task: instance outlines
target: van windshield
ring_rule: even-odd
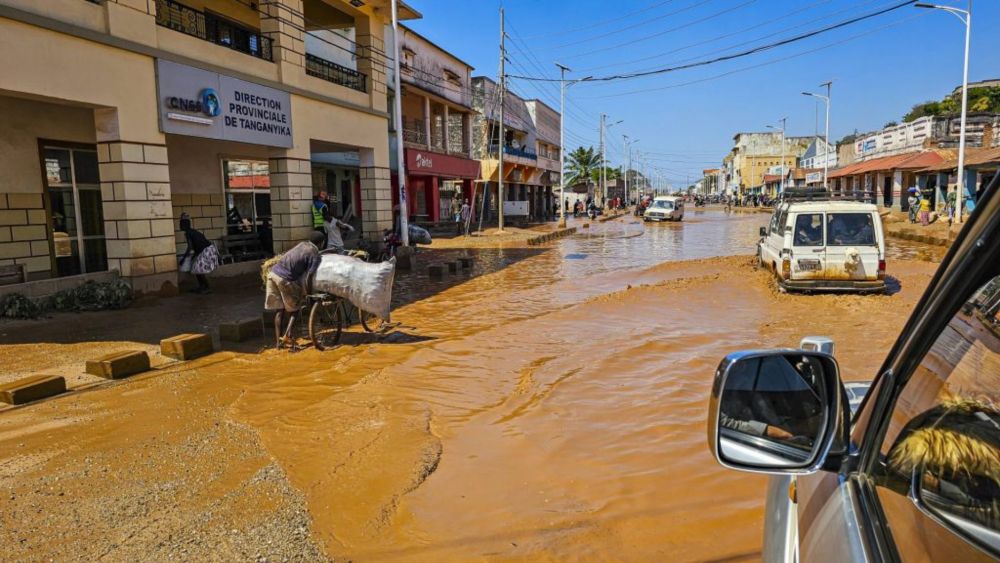
[[[658,201],[654,201],[652,207],[660,209],[672,209],[673,207],[672,203],[668,201],[660,200]]]
[[[868,246],[875,245],[876,241],[873,218],[871,213],[829,213],[827,217],[827,246],[846,246],[863,245]]]

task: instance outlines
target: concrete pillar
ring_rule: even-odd
[[[902,209],[901,205],[904,198],[903,195],[904,190],[903,183],[903,172],[898,170],[893,172],[892,197],[891,205],[893,209],[898,210]]]
[[[444,141],[444,152],[448,154],[450,146],[449,127],[449,108],[447,104],[444,104],[443,109],[443,130],[442,130]]]
[[[427,202],[428,210],[428,214],[431,222],[437,222],[441,220],[440,215],[440,201],[439,180],[439,176],[430,176],[430,181],[427,185],[427,192],[425,201]]]
[[[875,203],[881,206],[884,200],[884,193],[883,195],[884,187],[884,175],[880,172],[875,173],[874,191]]]
[[[384,36],[385,30],[385,20],[372,16],[359,15],[355,20],[358,71],[367,76],[367,91],[371,108],[380,111],[387,111],[387,78],[386,69],[389,62],[386,57]],[[301,0],[291,0],[297,2],[301,3]],[[280,0],[285,3],[290,0]]]
[[[382,232],[393,227],[393,219],[390,177],[390,170],[387,165],[381,166],[376,164],[374,148],[359,148],[362,214],[362,228],[366,239],[375,242],[381,242]],[[406,209],[401,209],[401,213],[406,213]]]
[[[429,150],[432,144],[431,113],[431,106],[429,97],[423,97],[424,103],[424,128],[426,139],[426,145]]]
[[[165,145],[115,140],[102,142],[97,144],[102,196],[102,205],[109,269],[117,269],[138,293],[175,294],[177,285],[174,226],[169,179],[167,150]]]
[[[964,195],[966,199],[963,213],[969,213],[975,208],[975,201],[974,199],[977,187],[978,174],[977,170],[969,168],[964,169],[965,174],[965,178],[963,186],[964,191]]]
[[[293,150],[287,150],[269,159],[269,172],[274,252],[282,252],[291,248],[300,242],[307,239],[313,226],[313,221],[311,208],[313,192],[312,183],[311,164],[307,154],[297,153]]]
[[[271,39],[272,58],[278,70],[279,77],[293,84],[300,83],[299,77],[305,72],[305,53],[304,32],[305,28],[303,0],[280,0],[259,3],[261,34]]]
[[[474,158],[472,138],[472,123],[471,114],[465,112],[462,116],[463,138],[463,150],[470,159]]]

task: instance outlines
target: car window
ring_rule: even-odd
[[[823,214],[819,213],[811,214],[799,214],[796,218],[794,229],[794,246],[823,246]]]
[[[784,356],[771,356],[744,362],[732,369],[727,380],[726,389],[720,401],[721,424],[732,438],[746,437],[759,438],[775,443],[779,448],[778,454],[790,454],[792,458],[802,460],[800,452],[796,457],[795,450],[809,452],[823,422],[823,392],[819,374],[821,370],[814,358],[804,356],[793,363]]]
[[[944,329],[907,382],[894,405],[874,476],[878,494],[892,536],[903,560],[918,559],[969,561],[985,556],[985,551],[1000,555],[1000,275],[975,292]]]
[[[876,243],[873,218],[871,213],[827,213],[827,245],[832,246],[875,245]]]

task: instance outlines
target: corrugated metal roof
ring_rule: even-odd
[[[941,153],[949,154],[947,150],[926,150],[928,151],[915,152],[879,158],[850,165],[830,172],[828,178],[836,178],[861,174],[878,171],[922,169],[940,164],[946,159]]]

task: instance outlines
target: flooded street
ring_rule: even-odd
[[[121,546],[114,558],[145,553],[158,560],[178,552],[162,538],[186,529],[178,514],[194,513],[207,540],[185,553],[247,555],[235,541],[214,541],[215,536],[241,537],[260,523],[243,521],[271,513],[278,524],[308,515],[312,541],[331,558],[359,561],[580,560],[685,561],[754,560],[759,557],[765,479],[718,468],[705,445],[705,408],[713,369],[724,354],[741,348],[795,346],[803,335],[834,337],[844,379],[871,379],[933,272],[935,255],[919,245],[890,242],[889,275],[898,280],[898,291],[889,296],[783,295],[751,262],[758,231],[769,215],[694,210],[680,223],[646,225],[631,217],[592,225],[547,246],[425,251],[422,262],[467,252],[476,257],[475,273],[431,283],[418,271],[398,277],[394,319],[401,327],[379,340],[348,332],[345,345],[328,352],[219,354],[172,371],[10,412],[0,418],[0,474],[5,478],[0,543],[33,549],[25,559],[88,557],[85,541]],[[130,535],[111,522],[123,514],[138,515],[146,526]],[[176,481],[186,493],[148,494]],[[259,488],[259,472],[274,476],[273,490]],[[99,469],[80,471],[92,463],[120,477],[110,483]],[[37,508],[51,514],[39,524],[29,519]],[[68,495],[52,496],[53,475]],[[122,507],[101,509],[109,498],[121,498]]]

